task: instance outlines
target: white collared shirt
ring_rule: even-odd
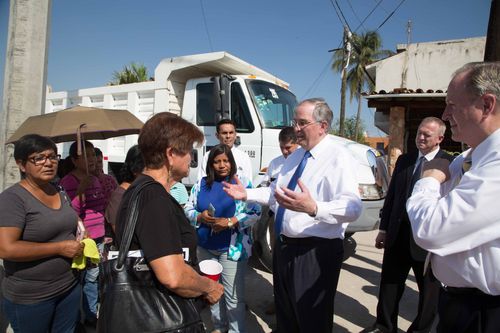
[[[232,146],[231,150],[237,166],[237,170],[236,174],[241,178],[245,178],[251,181],[253,180],[252,165],[248,154],[240,150],[236,146]],[[206,176],[206,165],[208,160],[208,156],[210,151],[207,151],[204,156],[202,162],[198,171],[198,180]]]
[[[284,164],[286,159],[283,155],[281,155],[271,160],[271,161],[268,166],[266,174],[266,180],[271,181],[274,179],[276,179]]]
[[[316,216],[312,217],[305,213],[286,209],[283,218],[282,232],[285,236],[297,238],[315,236],[329,239],[338,238],[343,239],[347,223],[354,221],[359,217],[362,211],[362,207],[356,175],[357,165],[349,151],[337,142],[330,136],[326,136],[310,151],[311,155],[300,179],[305,184],[314,200],[316,200],[318,210]],[[299,148],[288,156],[275,182],[268,188],[260,188],[247,190],[247,199],[263,204],[268,204],[274,212],[279,206],[274,197],[274,191],[281,191],[280,187],[286,187],[305,153],[304,148]],[[294,191],[300,191],[298,185]]]
[[[490,295],[500,295],[500,271],[498,267],[500,263],[500,214],[498,209],[500,194],[500,130],[497,130],[472,151],[472,168],[462,176],[462,164],[464,157],[471,153],[469,149],[450,164],[451,179],[441,185],[436,179],[429,177],[420,179],[416,184],[411,197],[407,200],[407,208],[416,243],[433,254],[431,261],[433,273],[445,285],[455,287],[475,287]]]
[[[428,162],[434,159],[440,149],[440,147],[438,146],[432,151],[425,155],[423,155],[419,150],[417,160],[418,162],[423,156],[425,161],[419,162],[421,163]],[[415,163],[414,170],[418,167],[417,163]]]

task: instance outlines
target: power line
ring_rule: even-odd
[[[391,12],[388,16],[379,26],[375,31],[378,31],[392,16],[406,0],[401,0],[397,7]]]
[[[363,25],[364,20],[362,23],[361,21],[357,14],[352,5],[351,0],[347,0],[348,4],[351,9],[351,10],[356,18],[360,24],[356,30],[361,26],[363,26],[363,30],[364,28],[366,31],[366,29]]]
[[[327,63],[322,70],[318,76],[313,82],[306,92],[301,98],[301,100],[304,99],[317,88],[317,86],[322,78],[326,73],[327,69],[329,69],[331,64],[333,60],[330,56],[329,59]]]
[[[378,7],[382,2],[384,0],[379,0],[377,4],[375,6],[359,25],[356,28],[354,32],[356,32],[362,25],[363,27],[363,24],[371,15]]]
[[[346,28],[348,28],[350,32],[351,30],[351,29],[348,23],[346,18],[345,17],[341,8],[337,1],[338,0],[334,0],[340,12],[341,16],[342,16],[345,23],[344,25],[348,27]]]
[[[203,4],[203,0],[200,0],[201,9],[202,11],[202,15],[206,32],[207,35],[210,48],[210,49],[212,52],[214,51],[211,38],[210,35],[207,22],[204,8]]]
[[[333,0],[330,0],[331,3],[334,8],[336,13],[339,20],[342,25],[345,25],[344,21],[342,19],[338,9],[337,8],[334,3]]]

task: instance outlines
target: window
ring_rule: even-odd
[[[202,84],[198,84],[196,88],[197,94],[196,113],[197,111],[196,124],[199,126],[215,126],[216,118],[213,97],[213,83],[204,83]]]
[[[286,126],[290,126],[292,121],[294,108],[297,104],[296,98],[290,91],[272,83],[260,80],[246,80],[252,98],[255,106],[266,128],[282,128]]]
[[[231,116],[232,120],[236,123],[237,132],[249,133],[254,131],[254,126],[251,117],[249,109],[247,104],[240,84],[236,82],[231,84]]]
[[[249,133],[254,131],[254,126],[251,117],[250,112],[243,93],[241,85],[236,82],[231,83],[230,96],[231,100],[230,105],[230,110],[231,118],[236,124],[236,128],[237,132]],[[203,83],[197,85],[196,89],[197,93],[197,117],[196,124],[199,126],[215,126],[217,117],[215,110],[214,101],[213,83]]]

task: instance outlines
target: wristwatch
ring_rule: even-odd
[[[231,219],[232,218],[227,218],[228,224],[228,228],[232,228],[234,225],[234,224]]]

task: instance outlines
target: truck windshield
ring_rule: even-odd
[[[272,83],[260,80],[252,80],[248,79],[246,82],[256,109],[262,121],[265,128],[282,128],[286,126],[290,126],[293,118],[293,111],[297,103],[295,95],[286,89]]]

